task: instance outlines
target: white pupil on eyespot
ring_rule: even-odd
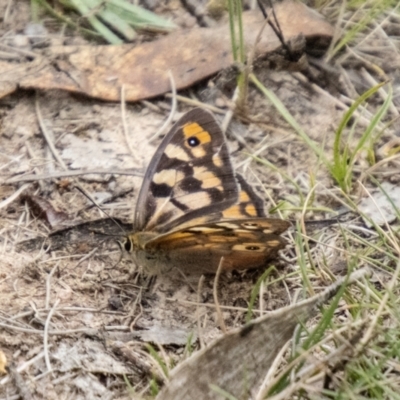
[[[188,142],[189,146],[194,147],[200,144],[200,142],[198,138],[194,137],[190,138],[189,137]]]

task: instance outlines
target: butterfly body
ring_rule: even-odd
[[[288,221],[266,218],[262,201],[240,175],[234,172],[230,159],[224,136],[213,115],[201,109],[194,109],[183,116],[168,133],[155,153],[146,173],[139,196],[135,212],[135,232],[129,235],[124,248],[133,253],[136,263],[142,266],[150,273],[157,274],[176,268],[187,274],[215,273],[223,257],[223,270],[256,268],[262,266],[270,259],[276,256],[278,250],[284,247],[286,242],[279,235],[289,227]]]

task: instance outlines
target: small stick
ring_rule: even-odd
[[[50,361],[49,352],[48,337],[49,331],[50,321],[61,299],[57,299],[55,303],[51,309],[46,320],[46,321],[44,329],[44,342],[43,340],[44,346],[45,359],[47,370],[51,373],[52,369]]]
[[[204,275],[202,275],[199,280],[198,284],[197,295],[197,300],[196,313],[197,321],[198,335],[200,346],[200,348],[204,348],[204,343],[202,335],[202,331],[200,317],[200,310],[201,296],[201,292],[204,281]]]
[[[29,188],[30,184],[26,184],[22,186],[9,197],[1,202],[0,203],[0,209],[7,207],[10,204],[18,198],[25,190]]]
[[[51,279],[56,269],[59,265],[60,261],[57,263],[56,264],[48,275],[46,281],[46,293],[45,308],[48,309],[49,309],[50,305],[50,297],[51,283]]]
[[[166,128],[171,122],[176,112],[177,104],[177,100],[176,87],[174,79],[171,71],[169,69],[168,73],[170,81],[171,86],[172,98],[171,110],[169,115],[167,119],[164,123],[157,131],[149,140],[151,142],[166,130]]]
[[[221,258],[216,275],[214,280],[213,289],[213,295],[216,308],[217,316],[221,330],[222,330],[223,334],[226,334],[227,330],[225,323],[223,319],[222,311],[221,310],[218,299],[218,283],[220,274],[222,270],[223,265],[224,257],[221,257]]]

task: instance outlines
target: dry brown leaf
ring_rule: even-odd
[[[216,392],[212,386],[219,388],[239,399],[249,398],[257,390],[279,351],[292,336],[296,325],[309,319],[319,307],[333,297],[344,282],[346,277],[334,283],[321,293],[297,304],[282,308],[257,319],[242,328],[232,331],[225,335],[203,350],[197,353],[181,364],[172,372],[169,383],[163,388],[157,397],[158,400],[218,399],[225,398]],[[353,282],[369,273],[367,268],[356,272],[351,275],[349,282]]]
[[[0,97],[8,94],[18,87],[26,89],[59,89],[84,94],[88,96],[113,101],[120,100],[121,86],[125,86],[125,97],[127,101],[136,101],[161,95],[171,90],[168,72],[171,71],[178,90],[187,88],[197,82],[215,74],[233,63],[229,30],[228,24],[213,28],[197,28],[190,30],[180,30],[158,40],[135,46],[129,44],[116,46],[66,46],[49,48],[46,58],[39,55],[32,62],[21,64],[16,68],[14,63],[0,62]],[[334,30],[332,26],[313,10],[298,2],[286,1],[276,4],[275,11],[281,28],[286,41],[290,41],[302,34],[311,45],[317,48],[317,42],[325,50],[331,40]],[[265,21],[260,11],[243,13],[243,24],[245,28],[245,42],[248,49],[252,48]],[[268,24],[257,46],[256,56],[264,56],[280,48],[280,42]]]

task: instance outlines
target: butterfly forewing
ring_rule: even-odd
[[[238,199],[238,183],[234,174],[224,136],[217,122],[212,114],[202,109],[194,109],[183,116],[173,127],[164,139],[152,159],[145,176],[138,200],[135,213],[135,230],[140,231],[167,232],[175,227],[204,216],[219,213],[235,204]]]

